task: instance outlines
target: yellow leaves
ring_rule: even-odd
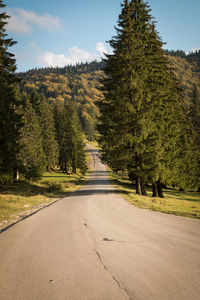
[[[72,69],[60,70],[63,74],[54,73],[54,70],[48,69],[44,72],[37,71],[25,76],[23,80],[23,85],[28,89],[37,89],[39,94],[43,93],[48,100],[52,102],[56,102],[62,105],[66,99],[68,100],[73,99],[76,103],[81,117],[85,119],[88,124],[96,121],[96,117],[100,114],[95,102],[103,98],[103,94],[100,90],[101,85],[100,80],[105,76],[103,71],[100,70],[96,71],[91,71],[90,66],[83,66],[76,69]]]
[[[193,89],[194,82],[195,84],[196,82],[199,86],[200,85],[200,81],[198,77],[197,73],[195,73],[195,66],[192,64],[187,62],[186,59],[180,57],[168,56],[167,55],[169,62],[170,65],[173,69],[174,73],[178,80],[180,84],[183,89],[186,102],[189,102],[190,100],[190,95]]]
[[[83,117],[88,118],[89,117],[88,113],[85,111],[82,112],[82,117],[85,118]]]
[[[64,100],[64,96],[63,98],[60,94],[57,98],[56,96],[56,100],[59,101],[64,102],[65,98]]]
[[[26,88],[30,88],[34,89],[35,88],[35,84],[33,83],[27,82],[25,85]]]

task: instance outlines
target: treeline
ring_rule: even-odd
[[[35,92],[30,95],[23,93],[21,94],[16,87],[14,94],[17,101],[13,115],[14,120],[9,120],[9,124],[6,125],[5,132],[7,133],[4,137],[6,144],[2,144],[2,149],[5,154],[1,159],[0,183],[4,184],[7,182],[19,180],[19,175],[28,180],[35,180],[40,179],[45,171],[50,171],[59,169],[65,173],[76,173],[78,168],[83,175],[87,171],[84,137],[79,120],[76,106],[74,101],[70,100],[63,103],[50,104],[43,95],[42,97]],[[12,121],[16,131],[12,133],[12,137],[9,133],[8,128]],[[7,144],[14,144],[11,152],[7,146]]]
[[[50,103],[63,103],[66,101],[73,100],[76,104],[82,128],[88,140],[95,140],[96,132],[96,119],[98,115],[98,109],[95,102],[102,96],[100,89],[100,81],[103,77],[103,62],[97,62],[95,61],[90,63],[78,64],[75,66],[67,66],[63,68],[44,68],[31,70],[25,73],[19,73],[18,76],[21,80],[20,85],[21,91],[23,91],[30,95],[34,89],[39,94],[45,96]]]
[[[23,73],[17,73],[18,77],[22,79],[20,83],[21,90],[30,95],[34,89],[39,94],[45,96],[49,102],[63,102],[67,99],[74,99],[77,105],[78,113],[82,128],[88,140],[95,140],[96,134],[96,125],[99,112],[96,102],[103,97],[101,89],[101,81],[104,76],[105,61],[99,62],[94,61],[90,63],[84,63],[73,66],[72,65],[61,68],[57,68],[49,67],[45,68],[33,69]],[[182,97],[184,98],[184,101],[188,106],[191,102],[194,86],[196,84],[199,90],[200,84],[200,63],[198,59],[199,55],[199,52],[186,55],[182,50],[174,51],[169,51],[165,50],[164,52],[173,71],[178,80],[179,84],[183,91]],[[197,58],[192,60],[193,56]]]
[[[42,175],[44,171],[51,171],[59,166],[62,171],[66,173],[75,172],[79,168],[84,175],[87,168],[86,164],[84,146],[84,139],[78,117],[77,109],[73,101],[65,101],[64,103],[51,105],[44,96],[39,96],[35,91],[29,96],[24,93],[20,96],[21,100],[21,104],[19,108],[19,114],[22,120],[22,125],[19,132],[19,137],[17,142],[19,147],[19,151],[16,157],[17,169],[24,175],[26,179],[39,179]]]
[[[100,134],[99,141],[102,148],[102,159],[115,171],[126,171],[131,181],[136,181],[136,194],[146,195],[146,184],[152,184],[152,196],[163,197],[163,187],[167,185],[174,186],[184,189],[198,189],[200,184],[200,98],[198,86],[194,83],[189,106],[185,104],[183,93],[171,67],[168,59],[163,49],[163,44],[155,26],[149,5],[141,0],[125,0],[122,6],[122,10],[118,20],[118,26],[116,30],[116,36],[110,40],[110,45],[113,49],[113,55],[106,55],[104,71],[107,77],[102,81],[104,95],[104,99],[98,102],[100,113],[98,129]]]
[[[191,52],[188,54],[187,55],[184,51],[180,50],[175,50],[177,51],[172,50],[168,51],[170,50],[164,50],[164,51],[166,54],[171,56],[184,58],[189,62],[195,64],[199,67],[199,72],[200,70],[200,50],[197,50],[193,52]]]
[[[78,63],[75,65],[68,65],[64,67],[52,67],[36,68],[29,70],[26,72],[22,72],[18,73],[19,77],[23,77],[22,78],[29,76],[31,77],[35,75],[48,75],[52,73],[53,74],[62,75],[83,74],[88,73],[92,73],[96,71],[102,70],[105,65],[103,61],[100,62],[94,61],[89,63],[88,62],[84,63]]]
[[[78,116],[77,107],[73,99],[66,99],[62,102],[58,103],[52,103],[47,100],[45,96],[32,89],[30,93],[22,92],[19,87],[20,83],[15,73],[16,69],[15,60],[8,49],[16,43],[13,40],[8,38],[5,29],[6,22],[8,17],[6,13],[1,13],[0,18],[0,41],[1,45],[0,54],[0,143],[0,185],[5,184],[6,182],[18,180],[20,175],[29,180],[40,179],[44,171],[49,171],[59,166],[62,171],[67,173],[72,172],[76,173],[78,168],[84,174],[87,168],[84,145],[84,138]],[[0,0],[0,9],[5,7],[2,0]]]

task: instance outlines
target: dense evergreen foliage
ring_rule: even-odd
[[[130,178],[136,180],[136,193],[146,195],[144,182],[152,182],[153,196],[163,197],[162,184],[175,183],[193,188],[198,182],[196,158],[196,152],[189,151],[194,148],[194,142],[187,126],[186,113],[182,94],[173,72],[169,66],[169,62],[162,48],[163,44],[155,28],[155,23],[152,18],[149,6],[141,0],[126,1],[122,4],[122,11],[118,19],[117,35],[110,40],[110,45],[113,49],[113,55],[106,55],[105,68],[106,77],[103,82],[104,99],[98,102],[101,114],[98,128],[100,133],[99,141],[102,147],[102,157],[113,169],[118,170],[124,169],[128,171]]]
[[[23,173],[26,179],[39,179],[42,175],[45,170],[45,165],[46,163],[45,158],[45,154],[42,145],[42,130],[40,126],[39,119],[27,95],[23,95],[23,101],[21,109],[21,113],[23,122],[23,125],[20,131],[20,134],[18,138],[19,149],[19,153],[17,155],[17,159],[18,167],[19,171]]]
[[[39,95],[36,88],[24,88],[22,92],[23,82],[16,77],[15,73],[16,69],[14,55],[9,52],[8,48],[15,44],[14,40],[7,38],[5,31],[5,27],[8,16],[4,12],[0,14],[0,145],[0,184],[4,184],[9,181],[18,180],[20,174],[28,180],[35,180],[40,179],[44,171],[49,171],[60,166],[62,171],[71,172],[76,172],[79,168],[83,174],[87,169],[86,165],[85,148],[82,131],[78,117],[78,110],[73,99],[64,100],[61,115],[57,116],[63,120],[62,128],[58,128],[55,123],[56,117],[56,111],[54,103],[45,97],[42,92],[46,88],[41,88]],[[61,149],[64,151],[66,168],[60,163]],[[63,146],[63,141],[58,137],[60,130],[64,134],[65,143]],[[4,9],[5,5],[0,1],[0,8]],[[94,62],[94,66],[90,65],[91,70],[96,67]],[[73,67],[68,67],[71,71],[73,73]],[[59,73],[58,68],[54,75]]]
[[[2,181],[8,180],[6,178],[12,177],[16,168],[16,156],[18,149],[16,141],[16,137],[18,136],[20,124],[20,118],[17,112],[17,108],[20,103],[20,99],[17,97],[14,85],[17,81],[14,73],[16,69],[14,55],[9,52],[9,47],[13,46],[16,43],[10,38],[8,38],[5,32],[5,26],[7,22],[8,17],[6,13],[1,12],[0,17],[0,146],[0,177]],[[1,0],[0,1],[0,9],[2,10],[5,6]]]
[[[76,173],[78,167],[84,175],[87,168],[86,163],[86,159],[84,150],[83,135],[80,123],[77,112],[76,105],[72,99],[63,103],[55,103],[54,107],[54,111],[56,132],[56,137],[59,147],[59,165],[62,171],[67,173],[71,172]]]

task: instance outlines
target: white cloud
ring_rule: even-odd
[[[63,66],[72,64],[73,65],[77,63],[81,63],[90,62],[94,60],[100,60],[103,54],[103,52],[106,52],[106,48],[104,44],[102,42],[98,42],[96,45],[96,51],[94,51],[94,53],[89,52],[79,48],[77,46],[70,48],[66,54],[56,54],[52,52],[46,52],[42,55],[41,55],[38,60],[42,66],[50,66],[57,67],[55,66],[63,67]]]
[[[98,42],[96,45],[96,50],[101,53],[102,57],[104,53],[107,53],[107,50],[105,44],[102,42]]]
[[[7,12],[10,17],[8,20],[7,29],[11,32],[22,34],[28,34],[33,31],[35,25],[45,30],[50,31],[60,30],[62,26],[58,17],[52,17],[51,15],[47,14],[39,15],[32,11],[28,11],[23,9],[17,8],[15,9],[7,9]]]

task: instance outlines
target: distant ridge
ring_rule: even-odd
[[[22,90],[30,94],[35,89],[40,94],[44,94],[47,99],[51,102],[62,101],[73,98],[77,104],[79,117],[86,136],[93,140],[96,133],[95,126],[98,114],[98,109],[95,102],[103,97],[101,89],[101,81],[104,75],[103,69],[106,64],[102,61],[100,62],[94,61],[90,63],[82,63],[74,65],[70,65],[63,67],[54,67],[38,68],[32,69],[26,72],[21,72],[17,75],[22,79],[20,85]],[[200,90],[200,51],[187,54],[181,50],[173,51],[164,50],[169,59],[169,62],[177,77],[183,92],[183,96],[186,104],[191,103],[191,97],[194,85],[196,83]]]

